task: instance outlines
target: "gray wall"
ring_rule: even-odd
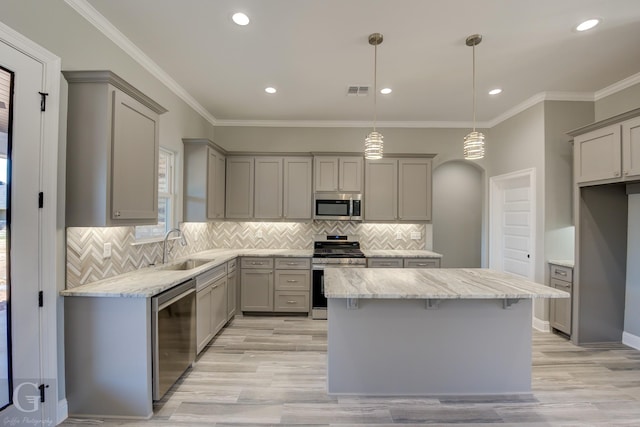
[[[461,161],[453,161],[442,164],[433,171],[433,251],[443,254],[442,267],[451,268],[476,268],[481,266],[482,256],[482,227],[484,194],[483,171],[471,162]]]
[[[624,325],[625,332],[640,338],[640,317],[637,310],[640,306],[640,263],[637,261],[640,260],[640,193],[638,194],[630,194],[628,197],[628,221],[627,254],[626,289],[625,302]]]
[[[595,102],[595,121],[599,121],[640,107],[640,84],[636,84],[626,89],[603,98]]]
[[[573,260],[575,243],[574,239],[573,196],[573,146],[570,142],[572,138],[565,133],[568,131],[592,123],[594,119],[594,103],[588,102],[546,101],[544,105],[545,139],[545,167],[544,171],[545,189],[545,238],[544,247],[546,260],[552,259]],[[547,280],[549,271],[545,269]]]

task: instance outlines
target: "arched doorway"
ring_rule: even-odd
[[[482,258],[482,250],[483,182],[483,172],[477,165],[464,161],[455,160],[444,163],[435,168],[433,174],[433,209],[432,213],[433,233],[433,251],[443,254],[442,267],[451,268],[476,268],[481,266]]]

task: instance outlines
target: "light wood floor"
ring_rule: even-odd
[[[453,423],[462,426],[497,424],[507,426],[640,426],[640,352],[619,344],[584,347],[576,347],[564,339],[549,333],[533,332],[533,396],[448,398],[444,397],[402,398],[331,397],[325,393],[326,369],[326,322],[300,317],[236,317],[199,357],[195,365],[156,406],[153,418],[148,421],[67,420],[63,425],[189,426],[287,425],[350,426],[444,425]]]

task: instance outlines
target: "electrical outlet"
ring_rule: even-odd
[[[414,240],[420,240],[421,238],[421,232],[411,232],[411,239]]]
[[[257,230],[259,231],[256,231],[256,238],[258,239],[262,239],[263,237],[263,232],[261,230]]]
[[[107,258],[111,257],[112,248],[112,244],[110,243],[104,243],[103,248],[103,258]]]
[[[402,238],[402,233],[401,231],[397,231],[396,234],[396,240],[402,240],[403,236]]]

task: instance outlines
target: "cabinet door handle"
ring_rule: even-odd
[[[121,212],[119,211],[115,211],[114,213],[114,217],[119,217],[121,216]]]
[[[628,175],[628,171],[626,169],[624,172],[623,170],[623,175],[626,176]]]
[[[614,174],[615,177],[619,177],[620,176],[620,172],[619,171],[615,171]]]
[[[287,283],[296,283],[299,281],[297,280],[287,280]]]

